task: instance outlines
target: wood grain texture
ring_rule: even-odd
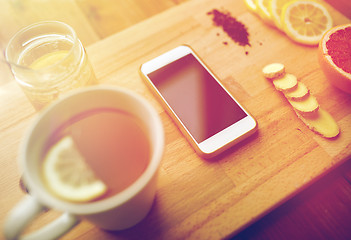
[[[2,20],[0,24],[1,42],[1,47],[5,47],[9,39],[20,29],[28,25],[39,21],[56,20],[65,22],[73,27],[76,31],[82,43],[86,46],[95,42],[100,39],[91,26],[86,20],[85,16],[80,9],[76,2],[71,0],[54,1],[34,0],[13,0],[9,1],[5,0],[1,0],[0,16],[2,16]]]
[[[345,240],[349,239],[351,235],[351,231],[349,223],[351,222],[351,183],[350,179],[351,171],[351,161],[348,161],[316,182],[296,196],[279,207],[274,211],[268,214],[261,219],[232,238],[232,240],[247,240],[284,239],[299,239],[303,240],[312,239],[327,240],[332,239]]]
[[[77,3],[80,7],[90,23],[101,38],[103,38],[122,30],[145,19],[176,5],[188,0],[165,0],[161,1],[157,0],[142,1],[138,0],[103,0],[99,1],[89,0],[77,0]]]
[[[55,20],[64,22],[72,26],[75,30],[82,43],[86,46],[99,40],[99,37],[91,26],[86,20],[85,16],[77,5],[75,1],[71,0],[54,1],[36,0],[0,0],[1,7],[0,12],[1,19],[0,24],[0,49],[2,53],[0,59],[4,60],[4,52],[9,41],[15,33],[24,27],[36,22],[43,21]],[[13,80],[13,78],[7,65],[0,61],[1,78],[0,79],[0,86]]]
[[[345,16],[351,19],[351,2],[348,0],[324,0],[330,4],[341,13]]]
[[[351,97],[330,86],[319,67],[316,56],[316,49],[295,44],[278,31],[265,25],[254,15],[247,11],[242,1],[209,1],[192,0],[170,9],[127,28],[121,25],[122,32],[111,35],[110,26],[100,32],[96,30],[99,26],[111,21],[108,17],[99,23],[96,17],[88,19],[93,27],[87,26],[87,41],[96,42],[86,48],[100,83],[105,85],[129,88],[145,97],[160,113],[166,133],[166,143],[165,154],[160,172],[157,195],[152,210],[145,220],[132,229],[118,232],[105,232],[84,221],[62,239],[140,239],[140,237],[158,239],[220,239],[237,233],[307,187],[322,175],[347,160],[351,155],[351,108]],[[140,64],[170,49],[184,43],[191,45],[218,76],[227,88],[256,118],[259,124],[258,133],[211,161],[206,161],[198,157],[144,84],[138,74]],[[2,176],[0,190],[7,193],[1,200],[0,221],[2,226],[6,214],[23,196],[18,187],[20,172],[15,161],[19,142],[26,129],[36,114],[14,82],[3,83],[0,92],[0,100],[3,104],[0,114],[0,138],[3,142],[0,148],[1,161],[0,176]],[[323,108],[330,112],[340,125],[342,133],[339,138],[332,140],[323,139],[312,132],[298,119],[288,103],[261,74],[262,66],[272,62],[283,62],[288,71],[296,75],[314,94]],[[242,47],[237,45],[219,28],[214,26],[208,12],[215,8],[228,11],[239,20],[245,23],[249,30],[251,47]],[[330,7],[329,8],[337,24],[351,21]],[[89,18],[89,7],[83,7],[84,3],[92,3],[80,1],[69,9],[82,8],[84,13]],[[49,212],[46,219],[38,219],[35,228],[58,215],[54,212]],[[103,10],[96,10],[101,15],[105,15]],[[94,39],[89,39],[90,30]],[[110,36],[98,41],[100,37]],[[136,23],[142,19],[135,18]],[[107,10],[106,17],[111,14]]]

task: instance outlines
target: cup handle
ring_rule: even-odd
[[[45,207],[37,201],[35,197],[27,195],[22,201],[18,203],[7,218],[4,227],[4,234],[6,238],[10,240],[14,239],[18,239],[20,235],[27,225],[37,216],[42,212],[45,211]],[[62,215],[50,223],[49,223],[40,229],[32,233],[20,237],[20,239],[26,240],[43,239],[56,239],[63,235],[76,225],[79,221],[79,219],[71,214],[67,213],[63,213]]]

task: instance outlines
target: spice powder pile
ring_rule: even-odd
[[[222,28],[229,36],[233,41],[237,43],[241,46],[251,46],[249,42],[249,34],[245,25],[239,21],[238,21],[228,13],[223,13],[216,9],[214,9],[206,14],[210,15],[214,15],[212,19],[215,25],[218,26],[222,27]]]

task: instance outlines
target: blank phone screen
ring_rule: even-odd
[[[238,121],[248,116],[242,109],[191,53],[147,75],[175,113],[192,135],[198,143],[203,141],[228,127]]]

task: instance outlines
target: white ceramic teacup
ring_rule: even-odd
[[[82,219],[88,220],[100,228],[110,230],[122,230],[133,226],[142,220],[148,213],[152,205],[156,190],[156,182],[158,169],[162,158],[164,146],[164,133],[161,121],[158,114],[152,106],[143,98],[131,91],[113,87],[88,87],[83,90],[79,90],[59,100],[40,113],[40,114],[29,129],[22,142],[19,154],[19,164],[22,169],[24,181],[30,192],[10,213],[5,223],[4,233],[7,239],[17,239],[28,224],[46,208],[62,211],[62,216],[33,233],[28,234],[23,238],[40,239],[54,239],[64,234]],[[87,203],[75,203],[62,200],[51,194],[44,185],[40,176],[40,155],[49,136],[58,126],[77,114],[87,110],[102,107],[110,107],[124,110],[141,119],[145,124],[151,147],[151,154],[149,163],[146,169],[138,179],[126,189],[108,198]]]

